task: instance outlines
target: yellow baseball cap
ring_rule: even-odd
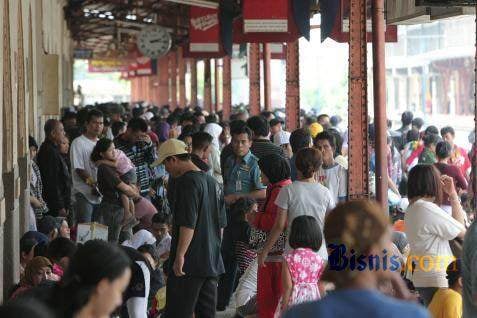
[[[160,146],[158,152],[158,159],[151,165],[154,167],[162,164],[164,160],[168,158],[169,157],[177,155],[186,154],[188,153],[186,144],[183,142],[177,139],[169,139]]]
[[[309,126],[310,133],[313,139],[314,138],[320,133],[323,132],[324,129],[323,128],[319,123],[314,123]]]

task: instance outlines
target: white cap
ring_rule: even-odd
[[[291,133],[286,131],[284,131],[282,130],[275,134],[273,139],[275,144],[279,146],[286,144],[289,144],[290,137]]]

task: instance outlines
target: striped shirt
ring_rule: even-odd
[[[254,139],[250,150],[259,160],[271,154],[276,154],[285,157],[285,154],[282,148],[271,142],[270,140],[266,139]]]
[[[114,141],[116,149],[118,149],[124,152],[128,158],[132,161],[136,168],[137,179],[137,183],[143,196],[148,193],[152,177],[150,170],[149,165],[153,163],[155,159],[156,153],[154,145],[151,143],[147,144],[143,142],[139,142],[134,145],[132,145],[127,141],[122,138],[122,135],[119,135]]]

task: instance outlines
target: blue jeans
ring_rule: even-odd
[[[97,211],[100,204],[94,204],[87,200],[85,196],[78,192],[75,195],[75,209],[76,219],[77,223],[85,223],[98,221],[99,217]]]

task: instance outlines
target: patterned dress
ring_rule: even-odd
[[[289,307],[302,303],[320,299],[320,295],[318,287],[318,282],[324,270],[325,266],[323,259],[315,252],[308,248],[298,248],[284,254],[284,259],[285,259],[292,278],[293,287],[288,306]],[[275,317],[281,317],[282,300],[280,300],[276,310]]]

